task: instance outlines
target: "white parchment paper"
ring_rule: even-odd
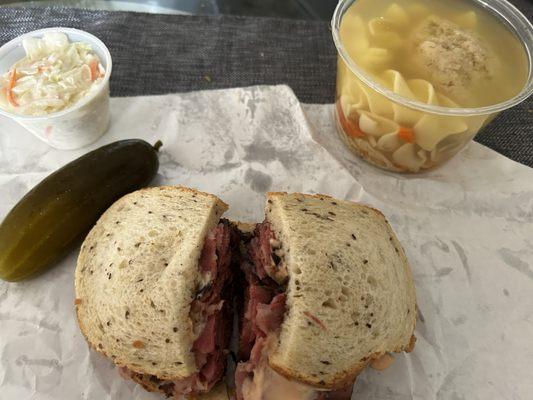
[[[443,168],[421,175],[395,175],[373,168],[346,151],[336,136],[332,116],[332,105],[301,105],[287,86],[274,86],[159,96],[111,99],[112,122],[109,133],[89,148],[75,151],[59,151],[49,148],[11,121],[0,118],[0,219],[30,188],[54,170],[91,149],[122,138],[142,138],[150,142],[162,140],[159,175],[154,184],[180,184],[215,193],[230,205],[229,217],[249,221],[263,220],[264,191],[320,192],[347,199],[369,203],[384,212],[404,246],[412,266],[420,311],[416,334],[419,340],[413,354],[396,356],[395,364],[383,373],[368,369],[357,379],[353,399],[449,399],[533,399],[533,171],[474,142]],[[73,278],[77,249],[54,269],[31,281],[16,284],[0,281],[0,400],[44,399],[162,399],[121,378],[111,362],[89,350],[75,322]]]

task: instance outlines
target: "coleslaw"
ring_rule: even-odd
[[[59,32],[46,32],[41,39],[35,38],[25,38],[22,43],[26,56],[14,64],[5,74],[0,77],[0,107],[9,112],[20,115],[37,116],[50,114],[63,110],[72,106],[82,99],[101,82],[105,74],[105,70],[98,57],[92,50],[91,45],[80,42],[69,43],[67,35]]]

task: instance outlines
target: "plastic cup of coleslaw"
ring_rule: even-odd
[[[71,106],[57,112],[39,116],[28,116],[12,113],[0,108],[0,115],[11,118],[32,133],[38,138],[55,148],[64,150],[81,148],[99,139],[106,131],[109,125],[109,80],[112,68],[112,62],[110,52],[101,40],[87,32],[71,28],[56,27],[33,31],[20,36],[0,47],[0,75],[6,73],[18,61],[25,57],[25,52],[21,42],[27,37],[41,38],[46,32],[60,32],[66,34],[70,42],[82,42],[90,45],[94,53],[98,56],[105,71],[104,75],[97,87],[92,88],[87,95]]]
[[[332,34],[338,53],[336,96],[334,115],[339,135],[351,151],[373,165],[389,171],[415,173],[431,169],[443,164],[466,146],[482,128],[496,117],[498,113],[523,101],[533,92],[533,26],[522,13],[505,0],[467,0],[463,1],[487,11],[497,18],[518,41],[524,51],[527,68],[525,83],[516,95],[498,103],[480,107],[462,107],[443,96],[428,82],[421,79],[407,79],[391,69],[384,72],[382,80],[378,81],[350,56],[350,50],[354,46],[364,46],[366,38],[354,44],[344,39],[341,34],[341,26],[347,15],[351,18],[350,37],[375,34],[378,27],[386,27],[380,34],[390,42],[394,24],[387,25],[386,17],[376,16],[374,25],[370,26],[361,16],[347,11],[359,0],[340,0],[332,18]],[[386,5],[398,8],[399,2],[379,0]],[[375,49],[366,48],[365,56],[371,56],[371,50],[378,54]],[[405,92],[417,94],[416,98],[405,96]],[[403,13],[407,18],[411,18],[411,14]]]

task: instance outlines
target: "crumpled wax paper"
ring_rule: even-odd
[[[373,168],[347,151],[336,136],[331,105],[301,105],[287,86],[270,86],[159,96],[111,99],[112,124],[108,133],[98,142],[83,150],[61,151],[51,149],[9,119],[0,119],[0,219],[29,189],[54,170],[90,150],[113,141],[126,138],[142,138],[150,142],[162,140],[159,174],[154,184],[180,184],[212,192],[231,205],[227,217],[255,222],[263,219],[264,191],[320,192],[344,199],[365,202],[383,210],[404,246],[412,267],[418,296],[417,344],[413,353],[396,355],[394,364],[382,373],[368,368],[358,377],[353,398],[359,400],[448,399],[452,400],[501,399],[533,399],[533,170],[514,162],[474,142],[444,167],[422,175],[397,175]],[[111,362],[88,349],[75,321],[73,276],[78,249],[53,269],[38,278],[22,283],[0,282],[0,400],[39,399],[162,399],[121,378]]]

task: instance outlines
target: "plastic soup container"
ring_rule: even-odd
[[[379,80],[372,76],[350,56],[352,43],[342,37],[341,26],[348,10],[359,0],[341,0],[336,8],[332,21],[333,38],[338,52],[338,63],[335,112],[338,133],[350,150],[372,164],[384,169],[397,172],[418,172],[437,167],[455,155],[469,143],[478,132],[500,112],[525,100],[533,91],[532,63],[533,45],[533,26],[514,6],[503,0],[470,0],[473,6],[482,8],[479,12],[491,12],[521,43],[527,60],[529,72],[525,84],[518,94],[497,104],[474,108],[461,107],[438,92],[430,82],[422,79],[407,79],[392,68],[386,69]],[[389,42],[394,39],[390,31],[376,32],[381,26],[388,27],[386,17],[378,16],[370,25],[352,11],[348,16],[354,22],[349,31],[350,37],[359,37],[356,46],[369,45],[364,35],[379,34]],[[374,48],[366,48],[359,53],[366,57],[381,57],[382,53]],[[398,6],[391,0],[392,11],[397,12]]]

